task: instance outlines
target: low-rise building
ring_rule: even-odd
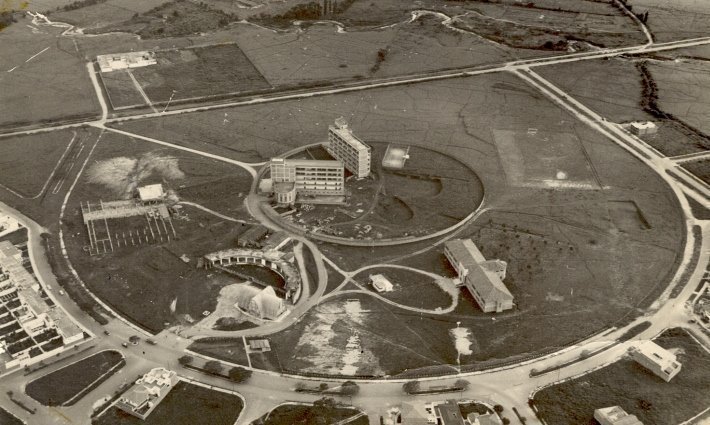
[[[155,368],[136,381],[134,386],[120,397],[116,403],[116,407],[140,419],[145,420],[150,414],[167,395],[179,381],[176,372],[165,369],[166,368]]]
[[[437,425],[466,425],[462,414],[458,404],[455,400],[447,400],[446,402],[437,404],[434,407],[434,413],[437,421]]]
[[[652,341],[649,340],[629,349],[630,356],[638,363],[665,381],[668,382],[681,371],[681,365],[677,360],[676,355],[658,345]]]
[[[371,168],[371,147],[363,142],[353,134],[346,120],[342,117],[336,119],[334,125],[329,126],[327,151],[336,159],[342,162],[347,170],[351,172],[358,180],[366,177],[370,174]]]
[[[644,122],[632,122],[629,126],[630,131],[637,136],[641,136],[655,134],[657,131],[657,127],[655,123],[648,121]]]
[[[643,425],[635,415],[631,415],[626,412],[619,406],[614,406],[610,407],[602,408],[594,410],[594,417],[600,425]]]
[[[271,351],[270,343],[268,339],[259,339],[255,340],[251,340],[248,342],[249,346],[249,350],[252,352],[267,352]]]
[[[384,275],[380,274],[376,274],[374,275],[370,275],[369,277],[371,284],[376,291],[381,293],[382,292],[389,292],[393,290],[393,285]]]
[[[445,242],[444,254],[457,273],[459,282],[466,287],[484,312],[500,312],[513,308],[513,296],[502,281],[505,277],[506,269],[506,263],[500,260],[486,260],[473,242],[469,239],[455,239]]]
[[[162,201],[165,195],[162,184],[152,184],[144,186],[138,188],[138,196],[141,202],[148,203],[153,202]]]
[[[119,70],[148,66],[157,64],[154,52],[148,51],[139,51],[137,52],[133,52],[99,55],[96,58],[102,73],[106,73]]]

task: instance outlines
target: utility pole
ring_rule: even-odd
[[[170,103],[173,98],[173,97],[176,92],[176,90],[172,90],[171,96],[170,97],[163,111],[161,112],[166,112],[167,109]]]

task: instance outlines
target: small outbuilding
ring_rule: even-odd
[[[393,290],[393,284],[382,274],[375,274],[369,276],[370,282],[374,289],[378,292],[389,292]]]

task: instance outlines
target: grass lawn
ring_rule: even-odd
[[[0,407],[0,424],[7,425],[22,425],[25,423],[4,409]]]
[[[687,420],[704,410],[710,403],[710,393],[701,389],[710,387],[710,354],[683,330],[676,328],[664,332],[654,341],[663,347],[675,351],[682,366],[681,372],[667,383],[628,358],[620,360],[608,366],[576,379],[546,388],[536,394],[534,400],[542,418],[550,425],[565,425],[573,423],[583,425],[596,424],[593,418],[594,409],[616,405],[620,406],[627,412],[635,415],[645,424],[676,424]]]
[[[204,354],[210,357],[213,357],[241,365],[248,366],[247,355],[242,338],[227,338],[213,337],[211,338],[201,338],[192,343],[189,347],[190,350]]]
[[[144,421],[128,414],[117,408],[113,407],[93,421],[92,425],[186,425],[199,424],[222,425],[233,425],[239,416],[244,406],[242,400],[237,395],[214,390],[182,381],[177,384],[148,417]]]
[[[687,169],[689,171],[700,179],[709,184],[710,184],[710,160],[699,161],[691,162],[683,164],[683,168]]]
[[[283,404],[277,407],[263,417],[253,422],[252,425],[306,425],[329,424],[335,423],[353,416],[358,413],[357,409],[316,402],[312,405]],[[360,422],[351,422],[354,424],[360,424]],[[368,424],[367,420],[361,423]]]
[[[80,131],[65,130],[4,138],[0,141],[4,151],[0,159],[0,168],[2,172],[0,176],[0,184],[26,197],[31,197],[38,194],[65,151],[70,142],[81,143]],[[32,156],[32,166],[28,168],[28,151]]]
[[[437,284],[432,277],[422,274],[407,270],[395,268],[372,268],[364,271],[354,277],[354,279],[374,292],[376,292],[369,282],[369,276],[375,274],[382,274],[392,283],[394,287],[393,291],[380,293],[380,295],[390,300],[403,305],[431,310],[438,308],[445,308],[450,306],[452,302],[452,297]]]
[[[107,379],[126,363],[123,357],[118,351],[103,351],[34,380],[27,384],[25,393],[44,405],[61,405],[70,401],[69,405],[74,404],[77,400],[73,398],[89,388],[98,380],[103,381]]]

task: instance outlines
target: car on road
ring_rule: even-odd
[[[127,342],[123,342],[121,345],[125,348],[128,348],[128,344]]]
[[[108,330],[104,330],[103,333],[108,336],[109,334],[110,336],[110,332]]]
[[[151,345],[156,345],[157,343],[156,341],[151,339],[147,339],[146,342]]]
[[[65,295],[65,292],[63,290],[60,290],[58,291],[59,295],[63,295],[61,296]]]

